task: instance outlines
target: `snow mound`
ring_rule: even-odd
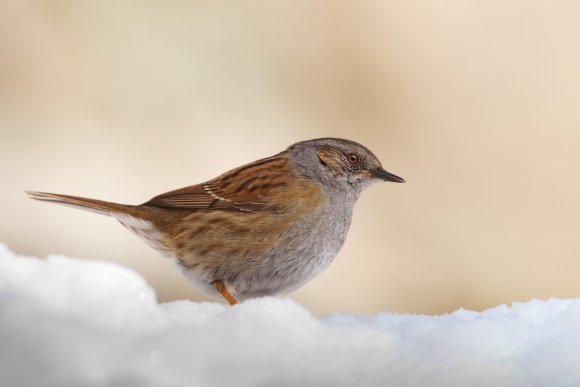
[[[288,299],[267,298],[251,300],[233,307],[222,304],[182,301],[158,304],[153,290],[136,272],[110,263],[78,260],[53,255],[44,260],[16,255],[0,244],[0,386],[8,386],[369,386],[579,386],[580,379],[580,300],[561,300],[537,301],[498,307],[479,313],[463,310],[442,316],[406,315],[382,313],[372,317],[337,314],[318,319],[302,306]]]

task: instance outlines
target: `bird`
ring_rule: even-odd
[[[338,138],[320,138],[295,143],[279,153],[233,169],[207,182],[163,193],[140,205],[127,205],[75,196],[31,191],[26,191],[32,199],[66,205],[113,217],[155,249],[175,262],[180,270],[195,289],[214,299],[223,298],[232,305],[250,298],[281,295],[296,290],[325,270],[338,254],[344,243],[351,223],[354,206],[362,191],[376,182],[384,181],[404,183],[404,179],[385,170],[377,157],[366,147],[356,142]]]

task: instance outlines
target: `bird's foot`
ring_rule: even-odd
[[[221,280],[216,280],[211,283],[215,286],[215,287],[220,293],[229,303],[230,305],[234,305],[238,303],[237,302],[234,298],[229,292]]]

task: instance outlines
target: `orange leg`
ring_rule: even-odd
[[[230,305],[234,305],[238,303],[237,302],[234,298],[229,292],[226,288],[221,280],[216,280],[212,282],[215,287],[220,293],[230,304]]]

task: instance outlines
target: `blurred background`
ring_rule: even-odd
[[[445,313],[461,307],[477,310],[531,298],[580,297],[580,22],[580,2],[512,0],[472,1],[203,1],[0,0],[0,239],[18,253],[44,257],[51,253],[118,262],[141,272],[155,288],[160,300],[203,299],[179,276],[170,263],[110,218],[29,200],[22,190],[41,190],[136,204],[169,190],[208,180],[231,168],[278,152],[294,142],[323,136],[344,137],[367,145],[383,162],[386,169],[407,179],[407,184],[377,184],[363,194],[357,205],[350,233],[342,252],[326,272],[290,296],[320,315],[336,311],[373,314],[379,312]]]

